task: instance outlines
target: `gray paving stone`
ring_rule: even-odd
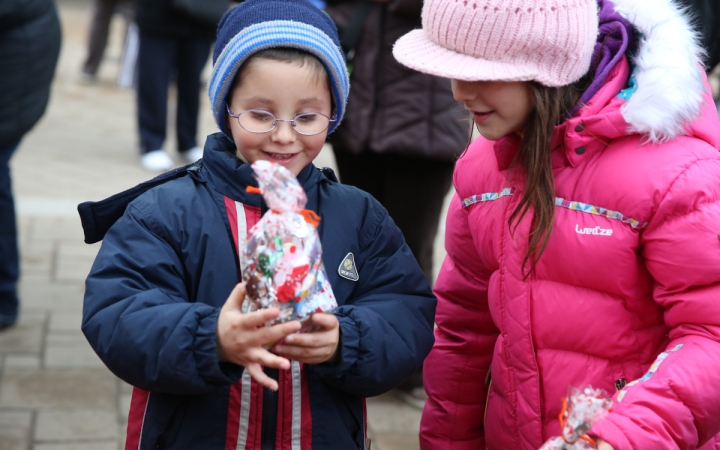
[[[68,331],[50,331],[47,336],[46,341],[46,345],[66,347],[89,347],[89,343],[82,332],[78,327],[77,329]]]
[[[122,423],[118,427],[119,438],[118,441],[118,450],[124,450],[125,448],[127,428],[127,424]]]
[[[101,368],[105,367],[102,362],[90,346],[82,332],[78,329],[73,331],[55,332],[48,333],[45,345],[44,360],[44,367],[51,368],[78,368],[82,367],[95,368]]]
[[[81,369],[61,369],[47,368],[38,370],[17,368],[4,368],[0,383],[0,408],[21,408],[44,409],[69,408],[78,409],[82,408],[103,409],[114,412],[116,408],[116,386],[115,377],[106,369],[85,368]]]
[[[114,441],[96,441],[98,442],[74,443],[67,444],[49,443],[41,443],[33,445],[33,450],[123,450],[118,448],[118,444]]]
[[[121,395],[130,394],[132,394],[133,390],[133,386],[119,379],[118,378],[119,387],[119,391]]]
[[[63,311],[59,312],[51,312],[48,331],[51,332],[79,331],[81,327],[82,317],[80,313],[74,312],[68,312]]]
[[[17,222],[18,238],[18,244],[21,248],[25,248],[27,241],[29,233],[29,228],[33,218],[21,215],[17,209],[17,202],[16,205]]]
[[[51,270],[51,266],[53,259],[53,251],[40,251],[36,250],[32,251],[26,247],[22,251],[20,260],[21,266],[21,273],[24,275],[34,274],[39,275],[49,274]]]
[[[46,314],[34,312],[21,312],[18,322],[16,325],[0,333],[0,354],[15,353],[39,353],[41,349],[43,333],[45,328]]]
[[[24,196],[17,199],[16,204],[17,213],[22,216],[29,217],[36,220],[42,220],[47,217],[77,217],[77,206],[80,202],[76,200],[38,197],[28,197]],[[31,230],[29,228],[28,235]]]
[[[32,226],[29,232],[29,234],[26,245],[21,249],[21,254],[26,253],[30,255],[53,255],[55,251],[56,247],[56,242],[48,240],[38,239],[33,235]]]
[[[118,396],[118,418],[122,423],[126,423],[129,412],[131,402],[132,394],[122,394]]]
[[[57,255],[56,270],[54,279],[60,281],[84,281],[88,274],[99,249],[99,246],[89,246],[80,243],[78,244],[63,244],[59,245]]]
[[[114,412],[105,410],[81,409],[83,410],[43,410],[38,413],[34,436],[34,440],[40,442],[110,440],[116,441],[118,437],[117,422],[117,417]]]
[[[14,427],[28,429],[31,427],[32,417],[32,413],[25,411],[9,411],[0,409],[0,427]]]
[[[101,368],[105,366],[80,332],[68,335],[54,334],[49,336],[44,355],[44,366],[48,368],[78,368],[82,367],[95,368]]]
[[[30,447],[30,443],[27,431],[14,428],[6,428],[0,427],[0,450],[28,450]]]
[[[30,239],[35,243],[49,242],[53,243],[57,241],[74,242],[82,243],[83,239],[83,234],[79,215],[76,214],[72,216],[58,217],[49,216],[39,217],[35,220],[31,229]],[[77,176],[83,174],[74,174]],[[84,171],[85,169],[79,169]]]
[[[374,434],[395,433],[402,430],[414,435],[419,434],[419,424],[422,411],[406,404],[390,393],[375,397],[367,400],[368,427]]]
[[[52,282],[54,280],[51,280],[52,273],[30,273],[26,274],[21,274],[21,282],[29,283],[34,284],[43,284]],[[22,304],[22,297],[20,300]]]
[[[14,411],[5,411],[0,408],[0,450],[28,450],[30,442],[30,431],[32,420],[32,413],[28,412]]]
[[[62,283],[50,282],[49,273],[44,282],[39,282],[24,276],[19,285],[19,295],[21,303],[21,309],[44,309],[52,311],[73,312],[81,314],[84,289],[84,283],[79,282],[71,283]]]
[[[419,435],[398,433],[383,433],[374,435],[372,439],[372,450],[419,450]]]
[[[5,366],[9,368],[30,368],[39,369],[41,364],[41,360],[39,355],[8,355],[5,359]]]

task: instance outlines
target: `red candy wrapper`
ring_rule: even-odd
[[[583,389],[570,388],[568,397],[563,400],[563,407],[560,417],[560,423],[562,427],[562,435],[549,439],[539,450],[583,450],[596,449],[596,443],[586,433],[591,429],[592,425],[606,416],[612,408],[612,401],[603,390],[587,387]]]
[[[337,306],[322,260],[322,251],[317,228],[320,219],[315,213],[304,209],[307,199],[305,192],[293,174],[281,165],[265,161],[256,161],[251,165],[259,184],[259,190],[270,209],[250,231],[242,262],[243,276],[247,294],[242,307],[244,313],[272,307],[280,308],[280,316],[266,325],[296,320],[306,322],[314,312],[329,312]]]

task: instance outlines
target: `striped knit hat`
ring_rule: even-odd
[[[337,120],[331,123],[328,133],[332,132],[340,123],[344,115],[349,89],[349,79],[336,28],[331,19],[323,12],[306,0],[248,0],[226,12],[219,24],[213,55],[213,69],[209,83],[208,92],[216,123],[222,132],[229,136],[225,126],[225,101],[234,80],[241,66],[255,53],[270,48],[295,48],[311,54],[321,61],[329,76],[336,107],[334,114]]]

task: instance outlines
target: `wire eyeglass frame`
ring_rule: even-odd
[[[291,128],[297,133],[304,136],[314,136],[323,133],[329,128],[332,123],[337,121],[337,119],[329,117],[323,113],[312,111],[296,114],[293,119],[279,119],[272,113],[268,111],[260,109],[250,109],[242,111],[238,113],[233,113],[226,101],[226,108],[229,116],[237,119],[239,125],[246,131],[256,134],[263,134],[271,132],[277,128],[278,123],[283,122],[287,122],[291,124]],[[267,114],[273,118],[272,127],[265,131],[255,131],[248,129],[241,124],[240,117],[241,115],[248,112],[255,112]],[[326,127],[319,131],[314,133],[305,133],[298,131],[296,121],[298,117],[306,116],[309,115],[318,115],[324,117],[329,121]]]

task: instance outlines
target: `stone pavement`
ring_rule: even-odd
[[[80,330],[84,281],[100,245],[85,245],[75,206],[81,201],[101,199],[148,179],[153,175],[140,169],[137,160],[133,92],[115,86],[121,47],[122,20],[116,17],[108,50],[97,84],[80,84],[78,74],[84,54],[91,0],[58,0],[64,32],[62,51],[49,108],[41,122],[23,141],[12,162],[15,194],[18,208],[22,262],[22,277],[20,285],[21,315],[17,326],[0,334],[0,450],[122,450],[131,388],[110,373],[91,350]],[[417,436],[420,412],[399,401],[392,393],[368,400],[370,433],[376,450],[410,450],[418,447]],[[207,102],[203,96],[200,136],[215,132]],[[332,152],[324,149],[318,164],[333,166]],[[438,242],[438,259],[442,257],[442,245]],[[175,149],[172,137],[166,148]]]

